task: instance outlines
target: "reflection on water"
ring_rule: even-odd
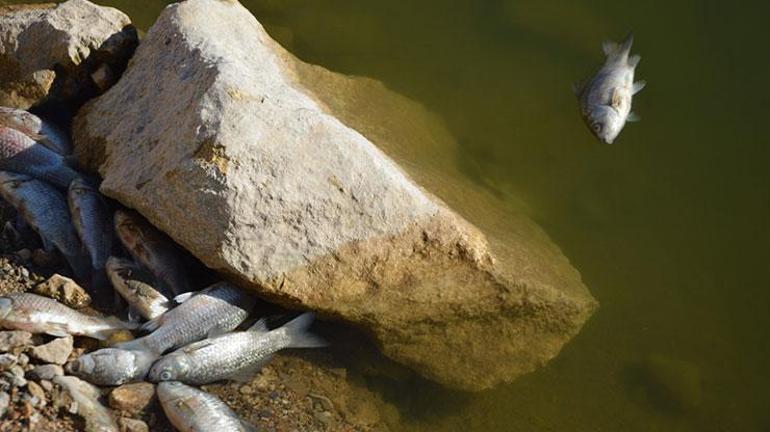
[[[767,1],[745,0],[739,6],[713,0],[626,2],[602,0],[424,0],[417,2],[374,0],[243,0],[281,43],[303,59],[340,72],[375,77],[441,115],[460,145],[459,155],[448,162],[479,187],[489,190],[501,204],[522,202],[576,266],[602,307],[580,334],[549,366],[510,385],[477,395],[389,394],[402,409],[401,426],[404,430],[481,431],[534,430],[715,430],[767,431],[770,427],[770,371],[768,259],[770,204],[770,138],[766,128],[770,98],[766,77],[770,75],[764,22],[770,11]],[[591,73],[601,62],[600,40],[621,38],[630,28],[636,32],[636,51],[643,56],[636,75],[650,84],[634,101],[643,122],[629,125],[612,147],[595,142],[580,120],[569,84]],[[149,25],[166,2],[142,0],[101,1],[122,8],[142,27]]]

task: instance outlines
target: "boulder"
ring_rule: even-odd
[[[254,17],[236,1],[190,0],[168,6],[146,35],[120,81],[108,92],[83,107],[74,123],[74,142],[80,163],[103,176],[101,192],[135,209],[215,271],[281,305],[318,311],[323,317],[343,320],[362,328],[376,340],[384,354],[445,385],[463,390],[482,390],[530,371],[552,359],[588,318],[597,305],[573,267],[539,227],[522,214],[483,210],[494,205],[477,191],[456,184],[438,168],[452,162],[456,143],[440,122],[417,103],[391,92],[376,81],[343,76],[300,62],[271,39]],[[484,232],[447,207],[434,193],[474,207],[467,213],[486,227]],[[414,166],[414,157],[426,155],[437,163],[420,165],[409,176],[392,159]],[[494,215],[482,221],[477,214]]]
[[[69,0],[59,4],[41,4],[17,6],[0,6],[0,101],[0,105],[27,109],[50,101],[60,103],[78,105],[86,99],[100,93],[107,85],[105,76],[113,76],[123,70],[128,59],[138,43],[137,34],[128,17],[117,9],[98,6],[86,0]]]

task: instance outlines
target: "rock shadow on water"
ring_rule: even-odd
[[[698,365],[687,361],[659,354],[651,354],[644,359],[627,365],[623,371],[621,377],[631,400],[639,404],[668,415],[677,416],[687,415],[697,410],[703,398],[702,378]]]

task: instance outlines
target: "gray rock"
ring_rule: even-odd
[[[382,150],[404,160],[421,153],[451,164],[452,136],[420,106],[389,91],[375,81],[347,78],[301,62],[274,43],[252,15],[237,2],[190,0],[168,6],[142,42],[125,74],[113,88],[80,111],[74,126],[74,144],[81,163],[105,177],[100,191],[137,210],[211,268],[281,305],[310,309],[357,325],[373,336],[386,355],[447,386],[478,391],[536,369],[558,353],[594,311],[596,304],[574,268],[536,224],[522,214],[506,214],[497,209],[483,222],[490,238],[424,189],[435,175],[416,175],[419,185],[403,172]],[[493,206],[478,192],[461,193],[456,200],[474,216]],[[430,191],[463,190],[442,179]],[[510,231],[500,232],[500,219],[504,219]]]
[[[0,418],[4,417],[7,411],[10,404],[10,398],[9,394],[3,391],[0,391]]]
[[[73,338],[70,336],[55,339],[45,344],[34,347],[29,351],[31,357],[40,361],[47,363],[51,363],[59,365],[63,365],[66,361],[73,349]]]
[[[35,366],[32,370],[28,372],[28,376],[30,379],[41,380],[46,380],[50,381],[57,376],[62,376],[64,373],[62,366],[55,364],[47,364]]]
[[[25,331],[13,330],[15,331],[4,331],[0,332],[0,352],[9,352],[16,348],[23,347],[31,345],[32,333]]]
[[[6,370],[17,363],[18,359],[18,357],[12,354],[8,353],[4,354],[0,354],[0,370]]]
[[[22,369],[20,373],[17,366],[13,366],[7,371],[2,373],[2,378],[11,388],[18,387],[23,387],[27,385],[27,381],[24,377],[24,373]]]
[[[100,83],[95,83],[92,74],[105,67],[121,71],[137,44],[137,34],[126,15],[114,8],[102,7],[85,0],[70,0],[58,5],[49,4],[16,6],[0,6],[0,28],[4,29],[0,36],[0,105],[25,109],[49,101],[80,103],[84,97],[98,95]]]

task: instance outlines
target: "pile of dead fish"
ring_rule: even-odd
[[[248,319],[257,301],[252,295],[226,282],[219,282],[194,292],[186,275],[186,264],[176,245],[134,212],[116,207],[99,194],[95,181],[77,172],[70,163],[71,144],[64,133],[30,112],[0,107],[0,196],[15,208],[25,224],[35,230],[46,248],[57,250],[66,260],[76,278],[89,289],[92,297],[119,295],[127,304],[128,320],[91,316],[70,308],[53,299],[29,293],[15,293],[0,298],[0,325],[6,328],[56,336],[81,336],[104,340],[121,331],[132,330],[146,333],[141,337],[81,355],[66,365],[66,373],[76,376],[58,380],[86,410],[85,419],[96,430],[118,430],[115,421],[97,401],[98,391],[77,377],[96,385],[113,386],[146,379],[157,383],[158,398],[171,423],[180,430],[252,430],[219,399],[191,386],[250,377],[266,363],[274,352],[288,347],[321,347],[325,341],[306,332],[312,321],[312,314],[306,313],[273,330],[261,319],[243,331],[234,331]]]

